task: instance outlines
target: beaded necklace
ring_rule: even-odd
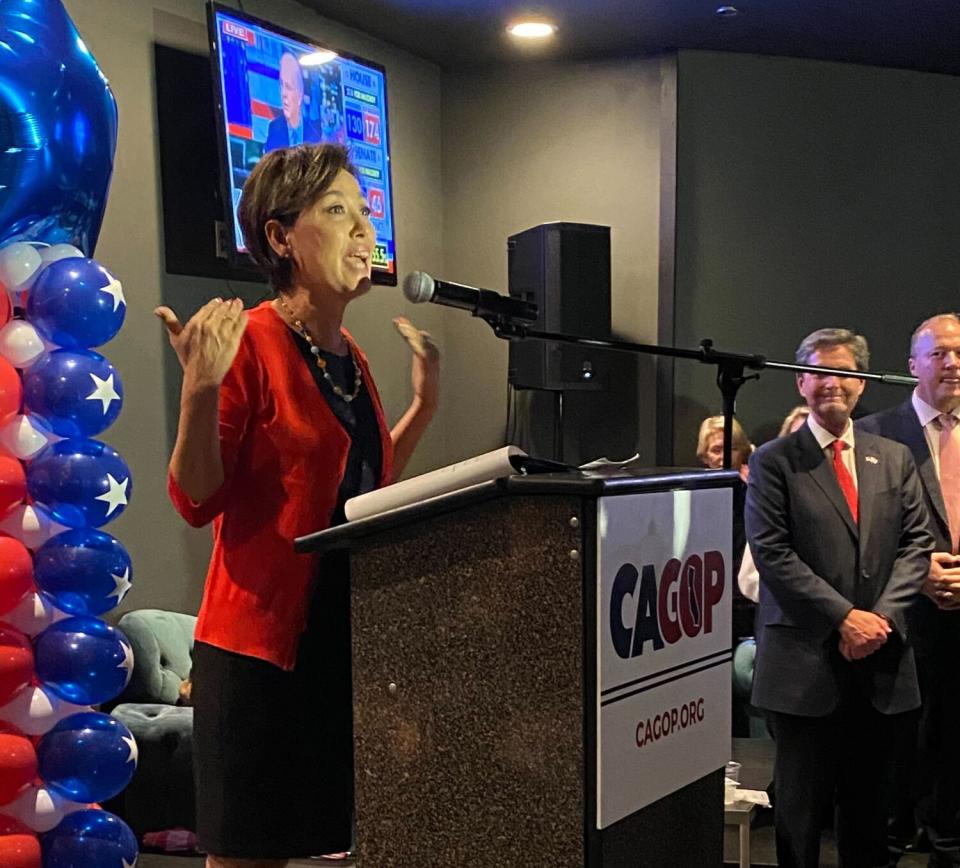
[[[302,321],[296,317],[282,296],[278,295],[278,300],[280,305],[292,321],[294,326],[307,342],[316,364],[323,376],[334,393],[346,402],[351,402],[358,396],[361,386],[362,375],[360,366],[354,354],[352,346],[347,342],[348,349],[355,372],[354,387],[352,393],[347,394],[334,381],[327,369],[327,362],[321,355],[321,350]]]

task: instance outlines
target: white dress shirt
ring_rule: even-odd
[[[759,603],[759,573],[754,561],[750,547],[748,542],[745,548],[737,579],[739,588],[744,597],[755,603]]]
[[[921,425],[933,462],[936,475],[939,481],[939,459],[941,431],[934,421],[941,415],[940,411],[930,405],[918,396],[915,389],[912,395],[912,403]],[[960,418],[960,406],[951,412],[955,417]]]
[[[834,456],[833,449],[831,444],[838,439],[844,443],[844,448],[841,454],[841,460],[851,476],[855,487],[858,491],[858,483],[855,458],[855,440],[852,422],[848,420],[846,428],[839,438],[821,426],[811,414],[807,419],[807,424],[832,467]]]

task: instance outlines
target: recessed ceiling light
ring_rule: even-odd
[[[556,31],[556,26],[548,22],[542,21],[520,21],[508,26],[507,32],[514,37],[525,39],[540,39],[552,36]]]
[[[319,50],[300,57],[299,62],[302,67],[316,67],[330,62],[339,56],[336,52],[329,50]]]
[[[715,14],[721,17],[727,17],[731,18],[736,16],[740,13],[737,7],[729,5],[722,5],[717,7]]]

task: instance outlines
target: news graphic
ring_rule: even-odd
[[[371,220],[378,235],[373,261],[375,269],[395,276],[396,262],[386,107],[386,84],[383,70],[354,57],[336,55],[284,31],[217,7],[214,16],[219,77],[229,168],[229,185],[234,215],[233,230],[237,251],[246,252],[235,213],[243,186],[253,168],[265,153],[277,148],[306,143],[334,142],[347,146],[359,176],[360,185],[371,209]]]

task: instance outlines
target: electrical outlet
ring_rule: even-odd
[[[225,222],[217,219],[214,223],[215,245],[215,254],[217,258],[226,260],[229,258],[228,254],[229,240],[230,242],[229,232],[229,228]]]

